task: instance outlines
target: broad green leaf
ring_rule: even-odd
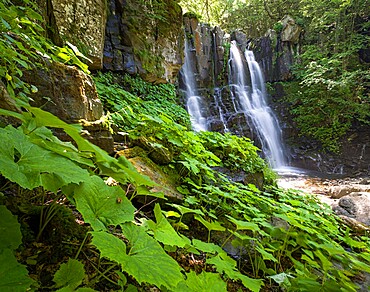
[[[25,188],[30,189],[41,186],[48,190],[54,191],[65,185],[72,183],[80,183],[88,178],[88,172],[66,158],[58,155],[42,148],[30,142],[29,137],[24,134],[20,129],[16,129],[10,125],[5,128],[0,130],[0,140],[4,142],[0,144],[0,172],[3,176]]]
[[[8,248],[12,250],[17,249],[22,242],[22,235],[20,229],[20,225],[17,220],[17,217],[10,212],[4,205],[0,205],[0,232],[2,239],[0,242],[0,250]]]
[[[86,165],[90,167],[95,167],[91,159],[91,155],[79,152],[77,148],[70,142],[63,142],[59,140],[56,136],[54,136],[51,130],[45,127],[38,128],[29,135],[32,143],[36,144],[41,147],[56,153],[78,163],[82,165]]]
[[[197,209],[192,209],[185,207],[181,205],[173,204],[167,204],[177,209],[181,214],[182,215],[189,213],[197,214],[200,215],[204,215],[204,214],[201,210]]]
[[[186,273],[187,279],[183,282],[179,283],[179,284],[175,291],[188,292],[202,292],[207,291],[218,292],[222,292],[227,291],[227,286],[225,282],[221,278],[219,274],[202,271],[204,272],[197,274],[193,271],[188,272],[190,273]]]
[[[35,127],[43,127],[41,126],[60,128],[64,130],[76,143],[80,152],[85,152],[93,154],[95,162],[98,166],[101,172],[101,175],[109,176],[122,183],[126,183],[129,181],[136,186],[142,185],[151,186],[155,186],[156,184],[146,176],[139,173],[126,158],[122,156],[117,159],[113,158],[106,152],[82,137],[79,133],[81,129],[81,125],[76,125],[68,124],[61,120],[57,117],[50,113],[42,110],[42,109],[34,107],[26,107],[33,114],[28,117],[28,122],[35,121]]]
[[[206,260],[207,264],[213,264],[216,268],[217,272],[221,273],[225,273],[230,279],[234,280],[238,280],[242,281],[243,285],[247,288],[254,292],[259,292],[264,282],[260,279],[252,279],[247,276],[242,274],[237,270],[235,261],[225,254],[221,254]]]
[[[128,254],[128,257],[122,265],[123,270],[135,277],[135,278],[139,283],[144,282],[153,284],[159,287],[162,285],[169,288],[172,287],[176,287],[179,282],[184,279],[181,273],[181,268],[175,260],[164,252],[162,247],[141,228],[138,227],[131,223],[122,225],[123,232],[130,242],[131,247]]]
[[[261,255],[264,260],[269,260],[274,262],[278,262],[278,260],[273,256],[274,255],[268,252],[264,249],[258,246],[257,245],[256,249]]]
[[[132,221],[134,217],[135,208],[127,198],[122,188],[118,186],[107,186],[101,178],[97,176],[93,176],[75,188],[74,200],[75,199],[77,208],[83,216],[85,221],[90,224],[95,231],[100,230],[105,230],[108,225],[116,225],[127,222]]]
[[[213,254],[218,253],[224,253],[223,249],[219,246],[215,244],[211,243],[207,243],[199,240],[197,239],[193,239],[192,241],[192,245],[197,249],[204,252]]]
[[[244,230],[259,231],[260,229],[257,224],[250,222],[243,221],[235,219],[232,217],[228,215],[225,216],[229,219],[229,221],[235,224],[237,228],[237,230]]]
[[[85,270],[83,265],[80,261],[73,259],[70,258],[67,263],[63,263],[55,274],[53,280],[56,284],[56,288],[63,287],[67,287],[72,289],[73,290],[83,283],[82,282],[85,276]]]
[[[0,291],[7,291],[22,292],[27,291],[33,282],[33,280],[28,277],[28,272],[26,267],[18,263],[13,253],[10,249],[4,249],[0,251]]]
[[[225,231],[226,229],[222,226],[221,225],[218,221],[209,222],[204,219],[201,217],[197,215],[193,217],[200,222],[210,231],[214,230],[215,231]]]
[[[126,246],[123,241],[108,233],[104,232],[92,232],[93,238],[92,242],[99,250],[102,256],[114,261],[120,264],[123,270],[135,278],[140,283],[144,282],[155,285],[158,287],[164,286],[170,289],[176,287],[179,282],[183,280],[180,267],[175,260],[165,253],[163,249],[154,239],[147,235],[144,229],[131,223],[121,224],[125,237],[129,240],[130,246],[126,254]]]
[[[156,223],[150,220],[148,222],[147,220],[147,224],[153,232],[154,234],[154,238],[158,241],[164,244],[173,246],[184,247],[188,243],[182,238],[181,238],[171,225],[162,214],[161,211],[159,204],[156,204],[154,210],[155,217],[156,219]]]

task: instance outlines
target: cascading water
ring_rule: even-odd
[[[187,39],[185,42],[185,62],[181,70],[181,74],[184,79],[186,102],[186,107],[188,112],[190,116],[192,127],[194,131],[207,131],[207,120],[202,113],[203,109],[202,104],[203,104],[202,97],[197,94],[197,89],[195,80],[194,75],[194,71],[192,67],[191,56],[191,50]]]
[[[286,158],[284,154],[284,149],[281,136],[281,129],[275,116],[271,109],[267,104],[266,99],[266,91],[263,76],[260,68],[254,57],[253,52],[246,50],[244,60],[243,56],[235,42],[233,41],[230,48],[229,73],[229,81],[231,90],[232,98],[236,111],[241,111],[247,116],[247,121],[251,121],[260,141],[262,144],[262,149],[271,166],[276,169],[284,168],[287,164]],[[249,71],[246,70],[248,66]],[[250,77],[250,84],[248,81]],[[248,76],[248,71],[250,76]]]

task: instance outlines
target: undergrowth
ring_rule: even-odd
[[[0,114],[18,119],[22,126],[8,125],[0,128],[0,170],[2,185],[0,192],[0,217],[2,236],[0,244],[0,288],[4,291],[144,291],[157,287],[163,291],[226,291],[233,282],[252,291],[280,289],[290,291],[356,291],[355,276],[363,272],[370,273],[370,257],[368,236],[353,233],[345,228],[328,207],[321,205],[314,197],[274,187],[274,176],[248,139],[208,132],[196,133],[189,131],[189,119],[180,106],[174,105],[174,89],[170,85],[156,86],[146,84],[142,81],[125,76],[121,87],[112,83],[112,75],[101,75],[96,78],[98,90],[119,130],[126,131],[131,143],[140,143],[150,149],[166,149],[172,159],[162,169],[177,174],[177,190],[183,194],[183,200],[172,202],[152,190],[157,184],[138,172],[125,157],[114,158],[80,136],[81,126],[68,124],[49,113],[22,102],[23,108],[16,112],[0,109]],[[40,17],[32,8],[1,5],[1,43],[13,48],[26,60],[26,65],[8,56],[8,50],[0,57],[1,63],[6,69],[0,74],[11,96],[17,101],[26,101],[32,86],[17,81],[33,58],[40,60],[45,56],[39,52],[48,41],[39,37],[39,28],[32,28]],[[31,25],[29,36],[37,47],[30,47],[27,52],[6,36],[12,29],[17,36],[19,25]],[[258,188],[246,179],[242,185],[232,172],[250,174],[263,178]],[[56,128],[63,130],[74,142],[61,142],[51,131]],[[14,13],[23,16],[26,10],[29,20],[12,27]],[[56,51],[43,50],[54,56],[51,60],[57,60]],[[183,258],[192,259],[192,265],[181,262]],[[221,170],[229,170],[229,176],[223,175]],[[196,268],[195,257],[200,263]]]

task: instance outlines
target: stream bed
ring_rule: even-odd
[[[360,227],[366,230],[370,229],[370,177],[367,175],[352,177],[340,175],[326,174],[315,172],[310,172],[298,169],[288,168],[277,172],[279,173],[278,186],[286,189],[290,188],[303,191],[305,193],[316,195],[322,202],[327,204],[332,207],[336,214],[340,216],[345,220],[350,220],[355,226]]]

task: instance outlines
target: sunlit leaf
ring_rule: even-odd
[[[125,193],[121,187],[117,186],[107,186],[101,178],[97,176],[92,176],[75,188],[75,192],[74,199],[75,199],[77,208],[83,216],[85,221],[91,225],[94,230],[105,230],[108,225],[116,225],[134,220],[134,213],[136,209],[127,198]]]
[[[183,280],[181,269],[177,262],[164,252],[163,248],[141,228],[131,223],[127,223],[122,225],[123,232],[129,241],[131,247],[126,249],[126,245],[120,240],[111,234],[104,232],[92,232],[93,238],[92,242],[100,251],[102,256],[119,263],[124,271],[135,278],[140,283],[147,282],[145,283],[153,284],[159,287],[164,286],[171,289],[177,286],[179,282]]]

